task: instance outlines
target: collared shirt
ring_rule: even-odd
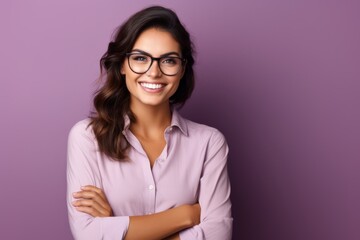
[[[187,240],[198,240],[202,239],[211,240],[230,240],[232,233],[232,223],[230,193],[230,185],[227,170],[228,147],[224,137],[218,130],[204,125],[198,124],[183,118],[174,110],[172,116],[171,125],[166,129],[164,134],[166,142],[164,149],[151,168],[149,160],[139,141],[129,129],[130,121],[126,118],[123,134],[131,146],[128,152],[130,161],[116,161],[109,158],[99,151],[98,145],[88,118],[79,122],[70,130],[68,142],[67,177],[67,201],[70,226],[75,239],[88,240],[122,240],[126,234],[129,223],[129,216],[152,214],[182,205],[199,203],[201,207],[201,223],[180,232],[180,238]],[[75,200],[71,194],[80,190],[80,186],[93,185],[103,189],[115,216],[99,218],[78,211],[70,204]]]

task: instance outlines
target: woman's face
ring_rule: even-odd
[[[126,85],[130,93],[131,98],[130,99],[131,106],[134,107],[141,105],[152,106],[164,106],[169,104],[169,98],[176,92],[185,69],[182,66],[180,69],[175,75],[171,76],[166,75],[160,70],[159,65],[160,61],[163,63],[162,70],[167,73],[167,66],[172,67],[174,62],[170,59],[177,59],[172,57],[182,57],[180,47],[177,41],[172,36],[170,33],[158,28],[151,28],[141,33],[135,43],[131,53],[135,54],[126,59],[121,69],[121,73],[125,75]],[[147,69],[146,67],[142,68],[142,64],[146,66],[151,62],[151,58],[146,57],[150,56],[154,58],[167,57],[159,61],[153,60],[151,67],[146,72],[141,74],[133,72],[133,70],[139,72],[139,69]],[[130,60],[131,67],[128,65]]]

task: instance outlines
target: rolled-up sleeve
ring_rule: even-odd
[[[228,146],[224,137],[219,131],[215,130],[214,131],[209,141],[206,157],[200,182],[199,199],[199,203],[201,207],[201,223],[193,227],[180,232],[180,239],[185,240],[231,240],[232,236],[232,225],[233,219],[231,213],[230,188],[230,183],[227,170]]]
[[[99,170],[97,164],[97,157],[96,142],[91,127],[87,127],[89,121],[81,121],[72,128],[69,134],[68,141],[67,170],[67,203],[69,222],[72,233],[76,240],[120,240],[125,237],[129,223],[129,216],[102,217],[104,218],[95,217],[95,218],[85,213],[79,212],[71,205],[74,200],[72,193],[79,191],[81,186],[92,185],[102,188],[102,185]]]

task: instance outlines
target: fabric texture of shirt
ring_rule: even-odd
[[[98,144],[88,118],[79,122],[70,130],[68,141],[67,176],[67,203],[70,227],[75,239],[82,240],[119,240],[125,237],[129,223],[129,216],[152,214],[182,205],[199,203],[201,207],[201,223],[180,232],[180,239],[185,240],[230,240],[232,235],[232,223],[230,195],[230,184],[227,171],[227,165],[228,147],[224,136],[216,129],[184,119],[174,110],[172,114],[171,125],[166,129],[164,134],[166,142],[164,149],[151,168],[149,160],[139,141],[129,129],[130,121],[126,118],[123,134],[130,144],[128,154],[130,161],[114,161],[99,151]],[[93,185],[103,190],[114,213],[112,217],[94,217],[76,210],[71,203],[75,200],[71,194],[80,190],[80,186]]]

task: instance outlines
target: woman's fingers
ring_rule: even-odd
[[[75,206],[79,211],[79,209],[83,209],[91,213],[91,215],[96,214],[95,216],[108,216],[109,211],[101,206],[99,203],[91,199],[82,199],[73,202],[73,206]],[[91,208],[91,212],[90,210]]]
[[[78,192],[77,192],[73,194],[74,198],[79,199],[92,199],[100,203],[105,201],[101,196],[96,193],[92,191],[80,191]]]
[[[103,193],[102,189],[96,187],[94,186],[89,185],[81,187],[81,190],[77,193],[86,192],[92,193],[97,195],[105,200],[106,198],[105,194]]]
[[[99,212],[95,209],[91,207],[80,206],[75,208],[77,209],[77,210],[81,212],[86,213],[94,217],[101,217],[101,213]]]
[[[90,189],[88,190],[84,190],[77,192],[73,194],[74,198],[79,199],[91,199],[95,201],[101,205],[103,207],[107,209],[110,207],[108,202],[105,196],[101,191],[102,194],[101,195],[98,191],[94,191],[94,189]]]
[[[77,210],[85,212],[93,216],[94,217],[101,217],[112,216],[112,210],[110,206],[108,205],[104,207],[98,203],[98,202],[93,199],[81,199],[77,200],[72,203],[74,207],[76,207]],[[92,209],[91,211],[88,209]]]
[[[88,185],[80,188],[83,190],[73,193],[73,197],[78,200],[73,202],[73,204],[76,208],[79,211],[87,213],[95,217],[101,217],[112,216],[112,210],[110,204],[109,204],[105,195],[101,189],[94,186]]]
[[[80,188],[85,191],[91,191],[96,193],[102,198],[105,200],[106,200],[106,197],[102,189],[96,187],[91,185],[87,185]]]

